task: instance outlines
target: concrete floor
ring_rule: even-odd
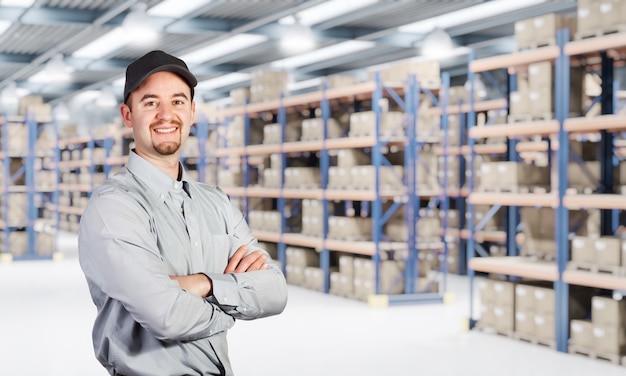
[[[398,375],[515,375],[626,376],[626,368],[605,361],[561,353],[551,349],[500,336],[464,329],[469,310],[469,293],[466,277],[449,276],[448,288],[456,297],[452,303],[396,306],[375,309],[363,303],[291,286],[288,306],[282,315],[252,322],[238,322],[229,335],[231,360],[237,376]],[[45,376],[94,376],[107,374],[94,358],[90,335],[95,311],[76,257],[75,238],[69,237],[63,240],[65,258],[61,261],[22,261],[0,264],[0,375]]]

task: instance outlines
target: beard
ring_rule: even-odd
[[[153,144],[154,149],[161,155],[172,155],[176,153],[180,148],[181,144],[180,141],[178,142],[166,142],[158,144]]]
[[[161,155],[167,156],[168,155],[172,155],[176,153],[180,149],[181,145],[181,139],[180,139],[183,127],[179,121],[174,120],[169,123],[176,126],[177,126],[179,130],[179,138],[176,142],[172,141],[162,142],[158,144],[153,141],[153,147],[155,151]]]

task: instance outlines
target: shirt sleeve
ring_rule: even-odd
[[[219,306],[181,289],[177,282],[170,279],[167,269],[158,250],[156,237],[151,230],[152,225],[148,214],[139,204],[123,196],[104,193],[92,199],[81,219],[81,226],[79,234],[79,255],[81,266],[90,284],[100,290],[102,301],[98,302],[98,297],[93,297],[97,305],[105,305],[110,298],[119,301],[136,321],[160,340],[194,340],[207,337],[228,329],[234,324],[234,319]]]
[[[265,252],[268,260],[269,269],[242,273],[231,273],[227,274],[207,273],[213,283],[213,296],[208,299],[219,305],[223,310],[237,319],[250,320],[280,314],[284,309],[287,302],[287,286],[285,278],[281,270],[270,261],[271,257],[266,251],[261,249],[257,240],[253,235],[241,211],[228,201],[227,213],[229,213],[229,230],[234,240],[229,255],[229,259],[241,245],[248,245],[249,253],[258,250]]]

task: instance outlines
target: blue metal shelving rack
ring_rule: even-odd
[[[554,283],[556,304],[555,311],[555,328],[556,350],[567,353],[569,326],[569,286],[563,279],[569,257],[568,235],[569,231],[569,212],[563,201],[566,192],[568,180],[569,144],[569,134],[564,128],[565,121],[569,115],[569,105],[570,59],[564,52],[564,46],[569,40],[569,32],[566,28],[557,31],[557,43],[559,50],[555,63],[555,113],[559,126],[558,135],[559,147],[556,153],[556,167],[558,179],[558,185],[556,215],[556,222],[554,235],[557,246],[556,255],[556,262],[558,277]],[[507,255],[517,255],[516,246],[514,241],[515,229],[514,223],[516,211],[510,211],[507,229]],[[474,241],[475,227],[473,219],[473,204],[468,204],[471,214],[469,218],[470,236],[467,243],[468,261],[475,257],[475,246]],[[470,281],[470,328],[477,322],[472,318],[473,306],[473,280],[475,276],[475,271],[469,268],[468,274]],[[472,150],[471,159],[471,167],[473,169],[474,141],[471,137],[467,142]],[[475,127],[473,109],[469,121],[469,127]],[[509,143],[509,158],[513,157],[514,143]],[[468,78],[473,85],[474,76],[470,68]],[[474,105],[472,96],[470,96],[470,106],[472,109]],[[473,181],[470,181],[470,189],[473,190]],[[470,62],[474,57],[473,52],[470,56]]]
[[[26,114],[23,125],[27,128],[27,152],[23,157],[23,166],[13,174],[11,174],[8,127],[9,123],[8,116],[2,115],[2,147],[4,154],[3,198],[3,219],[5,226],[3,230],[3,249],[0,253],[2,260],[29,260],[50,259],[54,257],[54,248],[50,255],[41,255],[37,253],[37,222],[39,218],[39,209],[36,204],[39,197],[44,202],[43,193],[37,192],[35,179],[36,151],[36,144],[40,130],[39,124],[31,114]],[[24,176],[25,182],[26,204],[27,217],[24,226],[12,226],[9,219],[8,202],[12,193],[12,182],[20,176]],[[26,232],[27,244],[26,253],[14,257],[10,251],[9,234],[16,231],[22,231]],[[53,194],[51,200],[55,199]]]

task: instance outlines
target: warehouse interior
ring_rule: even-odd
[[[237,324],[229,333],[230,358],[236,375],[457,374],[624,374],[626,363],[626,241],[624,225],[626,174],[626,0],[451,0],[447,1],[395,0],[0,0],[0,221],[0,323],[0,374],[106,375],[92,353],[91,333],[95,312],[78,260],[77,239],[81,215],[94,189],[123,167],[133,146],[132,133],[119,118],[126,66],[147,52],[158,48],[183,59],[197,78],[195,123],[180,160],[193,179],[220,187],[244,214],[254,234],[286,276],[290,301],[281,316]]]

